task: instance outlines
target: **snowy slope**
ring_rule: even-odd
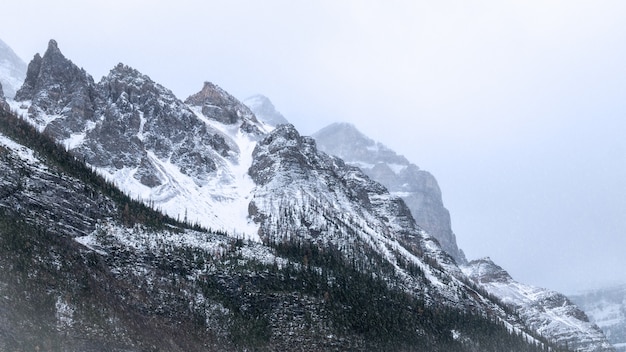
[[[554,339],[559,345],[566,346],[577,351],[614,351],[602,332],[595,324],[590,323],[586,315],[565,296],[556,292],[520,283],[512,279],[507,272],[495,264],[488,257],[478,260],[471,261],[468,265],[460,267],[466,275],[481,285],[486,291],[517,311],[528,326],[542,335]]]

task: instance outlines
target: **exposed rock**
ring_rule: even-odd
[[[97,84],[99,119],[86,134],[84,141],[75,149],[75,153],[85,156],[87,162],[97,167],[108,168],[113,172],[126,168],[137,169],[135,176],[144,185],[154,187],[162,183],[157,168],[149,155],[151,153],[157,158],[170,161],[181,168],[181,172],[193,177],[200,185],[209,173],[215,170],[216,166],[212,157],[216,152],[224,156],[231,149],[225,143],[221,143],[220,136],[215,136],[216,132],[211,133],[203,122],[169,91],[136,70],[119,63],[112,71]]]
[[[53,137],[58,140],[68,139],[72,134],[81,133],[86,129],[89,123],[95,122],[94,114],[96,109],[95,102],[96,95],[94,82],[91,76],[70,61],[61,53],[55,40],[50,40],[48,47],[43,57],[36,55],[29,65],[26,78],[24,84],[16,94],[16,101],[23,101],[30,100],[32,104],[29,113],[31,119]]]
[[[205,116],[225,124],[234,124],[239,123],[245,120],[251,120],[256,122],[256,118],[250,109],[238,101],[238,100],[218,86],[210,82],[205,82],[201,91],[188,97],[185,101],[185,103],[193,106],[197,106],[201,107],[202,112]]]

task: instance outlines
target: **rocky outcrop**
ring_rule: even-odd
[[[457,246],[456,237],[451,228],[450,214],[443,204],[441,192],[436,179],[429,173],[420,169],[405,158],[381,144],[370,139],[357,130],[355,126],[345,123],[336,123],[324,128],[313,135],[322,151],[340,157],[349,164],[359,167],[371,178],[383,184],[393,194],[400,196],[408,206],[417,224],[439,241],[443,249],[459,263],[463,264],[467,261],[464,254]]]
[[[15,99],[19,101],[28,101],[32,103],[29,115],[45,132],[58,140],[68,139],[72,134],[79,133],[85,130],[89,123],[95,122],[96,98],[95,84],[91,76],[70,61],[61,53],[55,40],[50,40],[48,47],[43,57],[37,53],[29,65],[26,78],[22,87],[17,91]]]
[[[97,167],[105,168],[113,172],[127,168],[136,170],[134,177],[147,187],[154,187],[167,182],[153,159],[169,160],[173,164],[179,167],[182,173],[192,177],[199,184],[205,182],[208,174],[216,170],[215,155],[226,156],[232,149],[225,141],[223,136],[216,131],[211,130],[181,101],[174,96],[171,91],[155,83],[147,76],[123,64],[119,64],[96,85],[98,95],[97,106],[98,120],[86,133],[83,142],[76,146],[74,152],[85,157],[87,162]]]
[[[311,137],[301,136],[291,124],[285,124],[278,127],[259,142],[253,153],[253,163],[248,172],[258,186],[255,190],[252,206],[254,218],[260,225],[260,234],[263,241],[270,243],[279,243],[283,241],[302,243],[312,242],[325,247],[341,248],[346,257],[358,262],[376,261],[375,257],[382,256],[381,260],[392,262],[399,272],[409,269],[403,265],[412,262],[431,274],[425,275],[434,281],[443,280],[449,283],[444,290],[434,289],[430,293],[449,302],[461,302],[465,287],[456,279],[462,275],[452,259],[425,233],[417,226],[404,202],[398,197],[391,195],[383,185],[371,179],[358,168],[344,163],[341,159],[318,152],[315,141]],[[407,275],[407,287],[422,286],[415,282]],[[431,263],[424,266],[422,261]]]
[[[234,124],[249,120],[256,122],[256,118],[250,109],[244,105],[231,95],[218,86],[210,82],[205,82],[201,91],[188,97],[185,101],[186,104],[200,107],[203,114],[210,118],[225,124]]]

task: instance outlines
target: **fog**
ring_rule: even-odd
[[[620,1],[366,1],[144,1],[25,1],[3,3],[0,37],[27,62],[38,52],[43,54],[50,38],[56,39],[62,52],[98,80],[119,62],[132,66],[172,90],[182,99],[200,90],[204,81],[214,82],[241,99],[260,92],[269,97],[278,109],[306,135],[334,122],[345,120],[436,176],[460,246],[470,260],[488,255],[519,281],[568,293],[626,281],[626,48],[626,2]]]

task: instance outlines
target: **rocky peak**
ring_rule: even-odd
[[[95,84],[91,76],[64,56],[60,50],[55,40],[50,40],[48,47],[43,57],[37,54],[28,66],[27,74],[24,84],[16,94],[16,101],[30,100],[32,104],[29,114],[36,124],[47,133],[59,140],[67,139],[73,134],[83,131],[87,123],[94,120],[95,102],[96,95],[95,90]],[[46,119],[44,115],[57,117]]]
[[[185,101],[186,104],[201,107],[201,111],[206,117],[225,124],[235,124],[248,121],[255,123],[258,122],[253,112],[246,106],[240,102],[234,97],[218,86],[210,82],[205,82],[201,91],[188,97]]]
[[[153,81],[150,77],[129,66],[119,63],[97,84],[104,97],[114,103],[125,103],[144,105],[153,105],[159,103],[163,105],[166,103],[174,103],[184,109],[183,103],[169,90]]]
[[[288,120],[277,110],[270,100],[270,99],[263,95],[258,94],[243,100],[244,104],[248,106],[259,120],[271,126],[275,127],[282,124],[289,124]]]
[[[311,138],[303,137],[297,131],[294,126],[290,124],[280,126],[258,143],[253,152],[254,164],[250,169],[249,173],[255,182],[260,185],[264,185],[281,170],[286,171],[304,173],[314,165],[310,165],[314,160],[311,154],[317,154],[315,142]]]
[[[191,177],[198,185],[206,182],[206,175],[216,169],[215,159],[229,155],[233,147],[227,143],[222,135],[212,130],[169,90],[135,69],[120,63],[113,68],[97,85],[99,99],[98,104],[99,120],[87,134],[83,143],[75,151],[85,157],[88,163],[114,173],[125,168],[138,168],[133,177],[144,185],[152,188],[164,184],[168,181],[159,170],[165,160],[172,163],[184,174]]]

